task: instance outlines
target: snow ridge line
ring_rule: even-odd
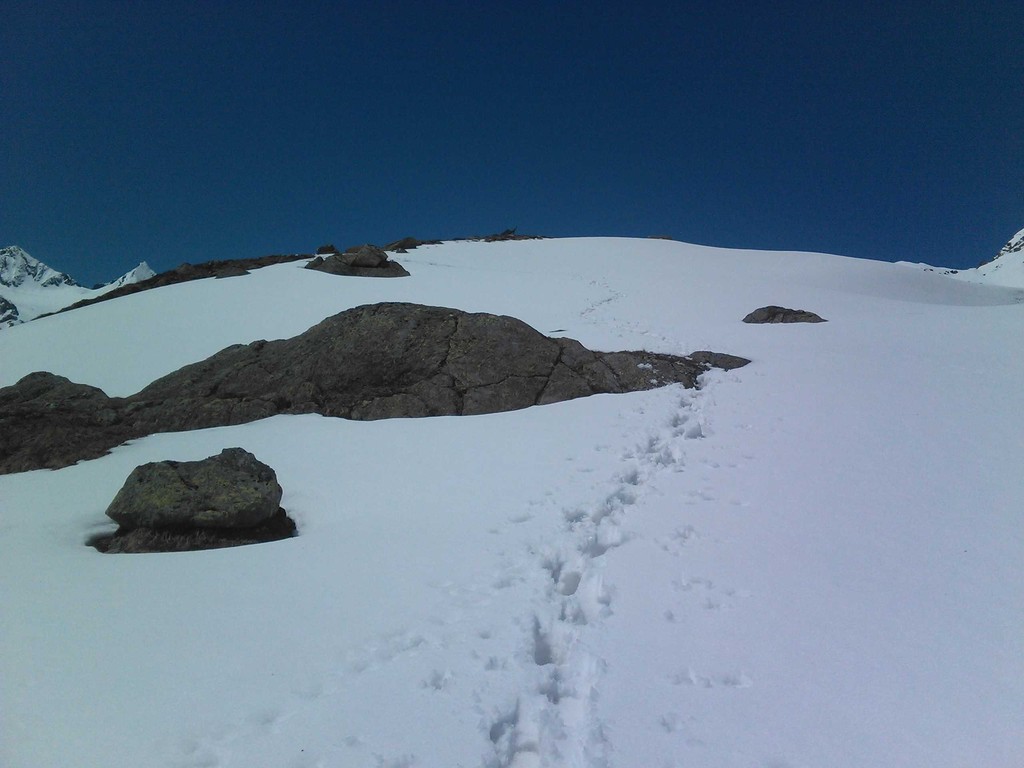
[[[563,509],[565,535],[558,543],[539,548],[534,554],[539,567],[548,574],[541,610],[534,613],[528,645],[535,668],[531,683],[501,715],[490,723],[489,734],[495,753],[486,768],[541,768],[554,765],[572,768],[609,768],[611,748],[606,727],[593,712],[606,662],[589,647],[588,638],[612,612],[614,588],[605,583],[606,554],[631,540],[623,524],[653,476],[665,470],[682,471],[684,466],[684,440],[704,437],[705,390],[681,390],[681,394],[675,410],[665,426],[621,458],[628,467],[617,475],[614,488],[596,508],[582,509],[578,507]]]

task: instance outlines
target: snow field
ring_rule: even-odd
[[[346,280],[280,264],[237,278],[172,286],[0,332],[0,384],[42,367],[122,395],[230,343],[295,335],[330,313],[370,301],[405,300],[512,314],[546,333],[569,335],[596,349],[646,348],[676,353],[705,348],[752,357],[747,368],[703,375],[704,387],[591,398],[490,416],[368,422],[285,415],[241,427],[152,436],[68,469],[0,477],[0,724],[0,763],[15,768],[58,766],[475,766],[744,767],[904,765],[1014,767],[1024,763],[1024,623],[1020,456],[1024,445],[1020,288],[973,284],[912,268],[818,255],[727,251],[659,241],[585,240],[433,245],[398,257],[413,275],[399,280]],[[82,545],[88,535],[111,528],[102,511],[133,467],[148,460],[203,458],[235,444],[275,467],[301,535],[287,542],[186,554],[103,556]],[[812,326],[747,326],[739,318],[768,302],[817,311],[830,322]]]

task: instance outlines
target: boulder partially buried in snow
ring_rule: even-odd
[[[743,318],[743,322],[755,324],[790,323],[815,323],[826,322],[826,320],[813,312],[803,310],[791,309],[774,305],[769,305],[755,310]]]
[[[105,513],[125,530],[142,527],[155,528],[181,527],[210,528],[251,528],[269,520],[278,510],[282,495],[274,470],[240,447],[222,450],[219,455],[192,462],[162,461],[141,465],[132,472]]]
[[[88,542],[101,551],[109,553],[131,553],[199,550],[278,540],[294,535],[296,525],[279,506],[282,495],[274,470],[241,448],[229,448],[215,456],[192,462],[162,461],[141,465],[132,472],[105,513],[120,526],[115,534],[96,538]]]

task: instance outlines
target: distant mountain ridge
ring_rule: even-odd
[[[97,296],[118,288],[150,278],[155,274],[145,261],[112,282],[94,289],[84,288],[69,275],[55,269],[33,257],[16,244],[0,248],[0,329],[26,322],[44,314],[56,311],[84,299]]]
[[[79,285],[70,276],[65,273],[57,271],[40,261],[34,258],[17,245],[0,248],[0,285],[9,288],[16,288],[29,284],[33,284],[38,287],[75,286]]]

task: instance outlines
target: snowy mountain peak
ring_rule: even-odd
[[[155,276],[155,272],[144,260],[140,264],[105,287],[112,289],[121,287],[125,285],[141,282]]]
[[[992,259],[982,264],[975,270],[965,271],[964,276],[974,273],[984,281],[993,284],[1011,287],[1024,288],[1024,228],[1008,241]]]
[[[1024,252],[1024,228],[1018,232],[1009,240],[989,263],[1007,255]]]
[[[73,286],[78,285],[70,276],[54,269],[34,258],[17,245],[0,248],[0,285],[13,288],[20,287],[24,285],[34,285],[38,287]]]
[[[26,322],[39,316],[57,311],[84,299],[91,298],[132,283],[140,282],[154,276],[154,272],[145,261],[113,282],[96,289],[84,288],[68,275],[52,268],[31,256],[17,245],[0,248],[0,329]]]

